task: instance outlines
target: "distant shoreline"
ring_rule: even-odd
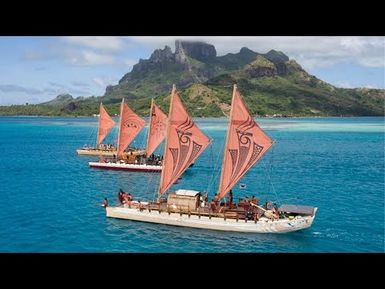
[[[254,116],[254,118],[261,119],[293,119],[314,118],[314,119],[321,118],[333,118],[337,119],[342,118],[385,118],[385,115],[381,116],[375,115],[371,116],[297,116],[277,117],[269,116],[271,117],[261,116]],[[94,118],[98,118],[98,116],[82,116],[58,115],[54,116],[50,115],[0,115],[0,118],[6,117],[11,118],[19,118],[23,117],[28,118]],[[220,117],[194,117],[193,115],[193,118],[206,119],[228,119],[228,118],[224,116]],[[147,115],[142,117],[147,118]],[[119,117],[117,116],[112,116],[115,117]]]

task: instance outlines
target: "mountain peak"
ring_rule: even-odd
[[[71,95],[67,93],[68,94],[59,94],[56,98],[56,100],[66,100],[71,99],[71,100],[73,99],[72,95]]]
[[[240,50],[240,54],[255,54],[255,52],[250,49],[246,47],[242,47]]]
[[[261,55],[257,55],[256,59],[252,62],[251,61],[250,66],[255,67],[257,66],[264,67],[274,68],[274,64],[266,58]]]
[[[74,100],[74,99],[71,95],[67,93],[68,94],[59,94],[57,97],[50,101],[41,104],[48,105],[53,105],[66,104]]]
[[[277,69],[275,65],[270,61],[266,58],[261,55],[257,55],[256,59],[245,67],[245,72],[251,77],[273,76],[277,75]]]
[[[176,40],[175,43],[175,55],[176,59],[184,59],[185,55],[201,61],[205,61],[216,57],[216,50],[214,46],[210,44],[204,42],[196,41],[184,41]]]
[[[277,51],[273,49],[271,50],[265,54],[264,53],[264,57],[275,63],[283,63],[287,61],[289,61],[289,57],[282,52],[281,51]]]
[[[149,59],[151,61],[156,62],[173,61],[174,57],[170,47],[166,45],[164,49],[156,49],[151,55]]]

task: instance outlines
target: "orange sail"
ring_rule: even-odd
[[[150,113],[150,120],[148,138],[146,156],[149,157],[164,139],[166,134],[167,116],[154,102],[152,98],[152,103]]]
[[[159,192],[159,197],[171,187],[183,173],[207,147],[210,142],[209,138],[198,128],[186,111],[176,91],[174,86],[172,91],[169,118],[167,128],[167,133],[161,177]]]
[[[120,122],[118,142],[117,149],[117,155],[119,158],[130,143],[131,143],[140,131],[145,125],[145,120],[140,117],[127,106],[123,98],[121,106]]]
[[[218,200],[222,199],[229,191],[241,178],[263,155],[268,149],[272,146],[273,142],[256,123],[248,111],[240,94],[235,85],[234,86],[232,104],[224,154],[221,177],[218,194]]]
[[[115,122],[110,116],[102,104],[101,102],[100,107],[99,125],[98,132],[97,141],[97,145],[99,145],[104,139],[108,134],[115,124]]]

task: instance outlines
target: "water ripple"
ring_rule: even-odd
[[[151,198],[155,196],[160,175],[90,169],[87,162],[94,158],[76,156],[75,149],[93,141],[96,119],[90,118],[75,119],[57,118],[0,118],[0,149],[7,154],[1,154],[0,169],[1,182],[0,193],[2,200],[0,204],[0,252],[265,252],[384,252],[384,152],[383,119],[379,118],[261,120],[261,124],[277,142],[274,147],[241,181],[247,185],[247,189],[233,188],[236,196],[256,195],[262,201],[278,198],[281,202],[318,206],[319,211],[312,227],[303,231],[280,235],[270,234],[251,234],[224,232],[167,226],[106,218],[104,210],[100,205],[105,196],[114,203],[118,188],[133,192],[136,198]],[[174,188],[209,189],[210,197],[214,194],[218,185],[218,178],[207,177],[218,175],[222,158],[226,120],[198,119],[198,123],[209,136],[214,139],[212,149],[208,149]],[[140,142],[144,142],[146,130],[141,133]],[[268,181],[270,176],[274,186]]]

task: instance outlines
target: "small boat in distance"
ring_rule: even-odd
[[[157,200],[145,202],[134,201],[131,197],[129,201],[123,202],[117,206],[109,206],[107,201],[104,205],[107,217],[179,226],[226,231],[257,233],[285,233],[305,229],[312,225],[317,209],[309,206],[285,205],[270,207],[268,203],[263,207],[259,206],[257,199],[241,200],[237,203],[233,203],[232,189],[247,172],[267,151],[272,146],[273,142],[256,123],[249,113],[243,100],[236,86],[234,84],[229,124],[227,133],[219,187],[216,195],[209,204],[208,196],[199,191],[188,189],[180,189],[174,192],[169,192],[167,198],[162,197],[183,173],[201,154],[210,145],[210,140],[197,126],[185,110],[174,86],[172,92],[165,148],[163,166]],[[220,201],[228,194],[227,202]]]
[[[102,143],[105,138],[116,124],[114,120],[111,118],[103,104],[101,103],[100,105],[99,120],[97,136],[96,145],[95,147],[84,146],[83,148],[75,150],[79,156],[80,155],[99,156],[112,157],[116,156],[117,152],[117,148],[112,144],[104,144]],[[128,148],[125,153],[128,154],[140,155],[146,152],[143,150],[139,150],[132,148]]]
[[[93,168],[109,169],[134,171],[149,172],[160,172],[162,168],[162,156],[155,156],[153,153],[163,140],[165,138],[167,117],[155,103],[152,98],[150,113],[150,120],[145,154],[139,156],[133,155],[123,155],[123,152],[126,146],[128,146],[144,126],[145,124],[144,120],[135,114],[127,105],[122,103],[122,110],[121,114],[124,119],[121,123],[119,131],[117,159],[101,160],[98,162],[89,162],[89,166]]]

